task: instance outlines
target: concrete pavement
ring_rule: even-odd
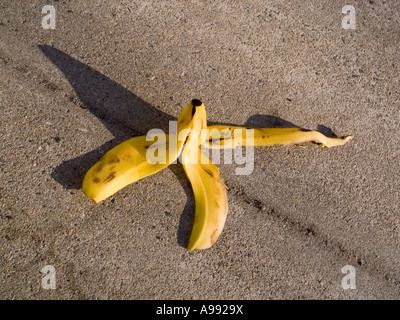
[[[399,84],[400,4],[394,1],[354,1],[356,29],[342,29],[344,1],[258,1],[48,1],[55,9],[55,29],[43,29],[42,1],[0,1],[0,120],[1,124],[0,189],[0,299],[398,299],[400,291],[399,210]],[[264,127],[293,125],[338,135],[354,134],[354,140],[344,147],[325,149],[312,143],[256,149],[253,174],[246,176],[235,176],[236,165],[218,165],[228,188],[229,211],[225,228],[219,241],[210,250],[189,252],[184,248],[193,221],[194,201],[190,186],[180,165],[176,165],[127,187],[97,206],[80,190],[83,174],[108,150],[128,137],[145,134],[151,128],[167,129],[169,120],[176,119],[182,109],[194,97],[205,102],[209,122]],[[47,265],[54,266],[57,289],[43,289],[41,269]],[[346,289],[342,287],[344,266],[354,266],[356,289]]]

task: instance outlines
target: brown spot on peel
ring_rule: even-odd
[[[108,161],[109,164],[118,163],[120,162],[120,159],[116,156],[112,156],[114,157],[111,157]]]
[[[94,173],[97,173],[101,171],[103,169],[104,165],[103,161],[101,160],[100,160],[97,167],[96,167],[94,171],[96,172]]]
[[[100,179],[98,177],[94,177],[93,180],[94,183],[99,183],[100,181]]]
[[[211,171],[205,167],[204,166],[202,167],[205,172],[212,177],[214,177],[214,174],[211,172],[213,171]]]
[[[210,137],[208,141],[212,142],[213,141],[220,141],[225,140],[225,137],[221,136],[223,137],[215,138]]]
[[[115,177],[115,172],[111,172],[105,179],[104,182],[107,183],[114,179]]]

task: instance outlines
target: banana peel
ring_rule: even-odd
[[[317,142],[328,148],[336,146],[342,146],[351,140],[353,136],[346,136],[335,138],[328,137],[317,131],[300,128],[248,128],[239,126],[207,125],[205,106],[200,100],[194,99],[183,109],[177,120],[177,132],[166,134],[164,140],[154,142],[150,141],[148,136],[141,136],[132,138],[115,147],[106,153],[85,175],[82,186],[83,193],[95,202],[99,203],[128,185],[148,176],[158,172],[176,161],[181,154],[184,170],[191,184],[195,199],[195,215],[194,222],[188,245],[188,250],[209,248],[217,241],[221,234],[227,217],[228,205],[226,189],[222,178],[218,169],[202,151],[201,146],[209,148],[234,148],[238,146],[265,146],[285,144],[295,144],[310,141]],[[149,154],[151,150],[159,152],[158,157],[163,157],[166,161],[156,162],[149,161]],[[248,130],[252,130],[252,139],[248,139]],[[203,134],[207,130],[207,135]]]

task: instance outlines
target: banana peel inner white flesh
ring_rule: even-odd
[[[176,136],[166,134],[166,140],[153,142],[147,140],[146,136],[134,137],[124,142],[107,152],[85,175],[82,187],[83,193],[97,203],[102,201],[126,186],[135,182],[145,177],[156,173],[176,161],[180,154],[182,154],[182,163],[186,174],[191,184],[195,199],[195,216],[192,230],[187,248],[191,250],[209,248],[215,243],[221,234],[225,223],[228,209],[227,195],[223,180],[218,169],[201,150],[201,145],[210,148],[233,148],[237,146],[267,146],[281,144],[291,144],[314,141],[323,145],[328,148],[335,146],[342,146],[351,140],[353,136],[345,136],[337,138],[330,138],[317,131],[300,128],[248,128],[237,126],[211,125],[207,127],[205,106],[201,101],[194,99],[183,110],[178,118],[177,130],[178,142],[170,145],[170,139],[176,139]],[[159,152],[165,152],[165,163],[150,163],[147,158],[147,150],[158,147]],[[252,130],[253,139],[247,139],[247,130]],[[209,129],[207,135],[201,134],[205,129]]]

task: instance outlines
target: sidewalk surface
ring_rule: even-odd
[[[342,25],[344,1],[48,1],[55,9],[55,29],[43,29],[42,22],[48,12],[42,13],[43,1],[0,1],[0,299],[400,299],[399,193],[400,135],[400,1],[353,1],[356,21],[355,29],[344,29]],[[152,128],[168,129],[168,120],[174,120],[193,97],[205,102],[209,122],[262,127],[296,126],[319,130],[328,135],[355,135],[354,139],[346,146],[327,149],[313,143],[256,148],[254,170],[250,175],[235,175],[236,164],[218,165],[228,189],[229,211],[224,231],[214,247],[203,251],[189,251],[185,249],[194,215],[194,197],[181,165],[175,165],[127,187],[97,206],[81,192],[83,175],[105,152],[129,137],[146,134]],[[56,289],[46,289],[42,267],[54,266]],[[354,266],[355,289],[344,289],[344,266]]]

